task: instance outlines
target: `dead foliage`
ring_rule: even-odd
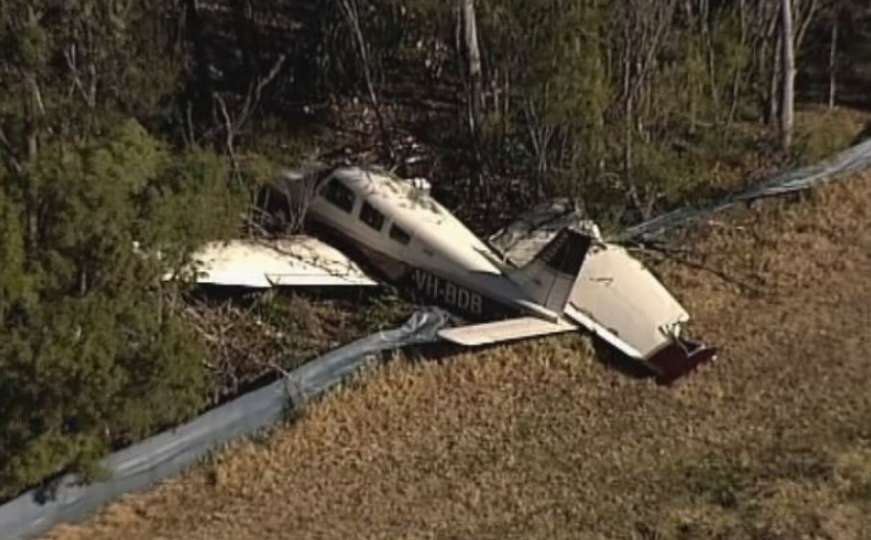
[[[378,292],[324,296],[267,291],[233,295],[222,299],[205,295],[191,299],[184,308],[184,315],[207,344],[209,354],[204,361],[212,374],[212,405],[233,397],[256,385],[264,383],[330,350],[381,329],[398,325],[413,312],[413,307],[393,294]]]

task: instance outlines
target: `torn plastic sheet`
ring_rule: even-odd
[[[584,218],[579,204],[567,198],[558,198],[546,201],[521,214],[515,221],[489,237],[488,243],[516,266],[522,266],[530,262],[564,227],[573,227],[596,239],[602,239],[597,225],[592,221]]]
[[[842,152],[822,163],[797,169],[781,174],[762,184],[739,193],[725,197],[716,203],[704,208],[682,208],[657,217],[632,227],[617,236],[617,240],[622,242],[634,240],[651,240],[669,230],[703,218],[741,203],[745,203],[762,198],[771,197],[804,190],[844,177],[851,173],[871,168],[871,140],[867,140]]]
[[[234,439],[254,433],[281,420],[288,410],[319,396],[368,364],[377,353],[410,345],[437,341],[437,332],[448,322],[448,315],[442,310],[433,308],[416,312],[401,328],[379,332],[351,343],[315,359],[292,371],[283,379],[217,407],[174,429],[159,434],[111,455],[102,461],[102,467],[111,475],[109,480],[83,485],[77,475],[65,475],[50,487],[31,490],[0,507],[0,538],[11,540],[32,538],[61,523],[84,520],[104,504],[128,493],[145,489],[191,466],[213,449]]]

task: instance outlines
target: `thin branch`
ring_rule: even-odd
[[[256,82],[250,85],[244,101],[235,118],[230,114],[224,97],[218,92],[213,92],[213,98],[221,115],[221,119],[217,119],[217,114],[213,115],[216,124],[222,124],[225,131],[225,145],[233,166],[234,172],[238,172],[239,168],[235,150],[235,138],[241,131],[244,125],[248,122],[259,105],[264,88],[277,77],[286,59],[286,55],[281,54],[266,77],[258,78]],[[188,122],[192,141],[194,136],[190,118],[188,118]],[[190,117],[190,109],[188,109],[188,117]]]
[[[818,0],[810,0],[809,6],[803,14],[799,4],[797,11],[797,17],[799,21],[797,30],[794,41],[794,46],[796,51],[800,50],[807,31],[819,8]]]
[[[78,55],[76,45],[73,44],[64,50],[63,54],[68,68],[71,74],[74,86],[78,91],[81,97],[90,109],[95,108],[96,102],[96,80],[97,80],[95,67],[92,63],[89,67],[89,72],[91,76],[90,90],[86,90],[80,76],[77,60]]]
[[[364,76],[370,101],[373,108],[382,138],[387,151],[392,160],[393,152],[392,146],[381,111],[380,105],[373,81],[370,66],[368,51],[363,33],[359,23],[359,15],[356,3],[356,0],[340,0],[339,5],[350,27],[355,39],[362,64]]]
[[[197,143],[196,134],[193,121],[192,110],[192,103],[187,100],[185,110],[185,117],[186,129],[183,129],[183,135],[189,147],[194,147]]]
[[[21,174],[23,170],[22,166],[16,158],[11,144],[6,136],[2,126],[0,126],[0,146],[3,150],[7,161],[15,174]]]
[[[683,250],[659,244],[625,248],[629,251],[643,252],[659,254],[664,258],[684,265],[691,268],[707,272],[717,277],[723,281],[738,287],[743,290],[762,296],[767,294],[765,291],[746,282],[732,277],[723,271],[689,259],[678,255],[680,253],[691,254],[696,254],[691,250]]]
[[[238,172],[239,169],[234,146],[234,141],[236,133],[236,127],[232,121],[227,108],[225,101],[221,95],[215,92],[213,96],[218,106],[224,121],[224,125],[226,133],[225,142],[226,147],[234,172]]]
[[[263,78],[258,78],[256,83],[252,83],[245,98],[245,102],[240,113],[236,126],[237,132],[245,125],[259,105],[262,97],[262,91],[277,77],[287,57],[283,53],[276,61],[267,76]]]
[[[45,116],[46,111],[39,84],[36,78],[33,74],[27,74],[25,78],[31,88],[33,101],[40,116]]]
[[[673,18],[674,12],[676,5],[676,1],[672,0],[666,7],[665,14],[659,22],[653,36],[647,42],[648,49],[647,54],[638,70],[634,84],[629,92],[630,97],[636,95],[640,89],[645,79],[647,72],[652,64],[661,44],[661,39],[670,22]]]

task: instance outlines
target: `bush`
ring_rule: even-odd
[[[115,445],[130,443],[164,426],[186,419],[205,404],[207,376],[202,363],[203,348],[196,335],[174,311],[170,300],[178,285],[161,282],[167,264],[182,264],[191,248],[206,238],[225,234],[239,226],[239,197],[228,189],[222,159],[202,151],[174,157],[135,122],[126,122],[97,142],[76,148],[45,147],[30,171],[0,183],[0,320],[0,500],[69,469],[93,473],[95,462]]]
[[[863,130],[865,116],[849,110],[843,109],[826,110],[820,107],[810,107],[798,112],[796,116],[796,140],[792,153],[798,163],[803,164],[812,164],[832,157],[838,152],[854,144],[857,137]]]

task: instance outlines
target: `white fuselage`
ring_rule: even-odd
[[[394,178],[385,173],[356,168],[339,168],[321,182],[308,209],[308,217],[326,226],[348,240],[391,280],[410,282],[417,291],[444,305],[474,317],[485,318],[491,316],[488,300],[499,304],[503,311],[519,311],[553,319],[558,315],[532,302],[521,287],[505,275],[503,266],[494,252],[447,210],[425,192],[416,189],[406,181]]]

